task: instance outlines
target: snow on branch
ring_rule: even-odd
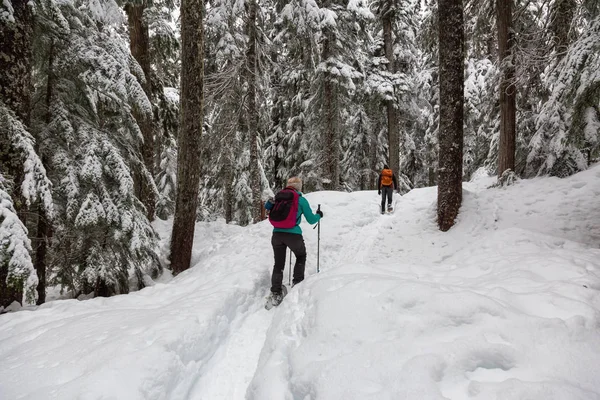
[[[34,147],[34,139],[15,115],[0,103],[0,129],[5,130],[13,148],[20,154],[23,161],[24,178],[21,187],[21,192],[28,206],[39,199],[46,213],[50,218],[53,214],[53,205],[51,189],[52,185],[46,174],[46,171]]]
[[[6,280],[9,287],[23,288],[23,295],[22,304],[35,304],[36,296],[36,287],[38,283],[38,279],[31,258],[31,243],[27,235],[27,229],[17,215],[11,198],[4,186],[5,179],[0,173],[0,266],[8,265],[8,274]]]

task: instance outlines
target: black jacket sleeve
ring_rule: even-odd
[[[379,174],[378,181],[377,189],[380,190],[381,188],[381,186],[382,174]]]
[[[400,190],[399,189],[397,181],[395,174],[393,174],[393,183],[396,190]]]

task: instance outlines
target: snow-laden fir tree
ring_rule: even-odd
[[[333,0],[324,0],[320,6],[320,59],[317,65],[315,78],[311,84],[310,120],[309,125],[314,128],[316,133],[310,137],[309,148],[312,154],[319,155],[319,161],[315,167],[320,174],[320,188],[340,189],[340,166],[342,137],[348,134],[345,130],[344,115],[349,115],[353,96],[356,92],[356,87],[364,78],[364,71],[361,70],[360,51],[356,51],[356,46],[366,42],[366,26],[374,17],[367,4],[361,0],[352,0],[348,2]]]
[[[498,115],[497,100],[497,81],[496,77],[498,72],[495,64],[488,57],[479,60],[471,58],[467,60],[465,74],[465,94],[463,171],[464,179],[468,181],[476,170],[485,165],[491,150],[493,133],[497,131],[497,119]],[[497,155],[497,140],[493,142],[495,146],[493,153]],[[495,171],[495,164],[491,164],[490,168]]]
[[[107,0],[88,3],[77,1],[59,2],[40,0],[36,6],[38,29],[45,34],[37,35],[37,68],[34,116],[34,125],[41,151],[48,161],[49,176],[53,183],[56,218],[53,225],[52,244],[49,251],[51,282],[77,293],[94,292],[95,296],[129,292],[131,285],[142,287],[147,283],[146,276],[155,276],[160,268],[156,252],[157,238],[145,214],[147,210],[136,196],[132,170],[151,178],[141,156],[142,135],[134,115],[134,110],[150,115],[153,108],[137,77],[143,76],[143,71],[130,53],[122,13],[115,3]]]
[[[438,72],[437,17],[437,1],[425,1],[423,11],[418,19],[418,32],[415,49],[415,64],[413,68],[413,74],[407,82],[414,91],[410,105],[414,104],[416,110],[413,114],[407,113],[412,119],[412,123],[404,136],[401,158],[401,170],[415,187],[430,186],[436,184],[436,176],[438,153],[439,99],[439,88],[437,82]]]
[[[12,199],[5,184],[5,179],[0,173],[0,278],[4,284],[0,286],[3,292],[2,297],[3,304],[0,304],[0,312],[14,300],[22,304],[34,304],[36,297],[36,288],[38,281],[31,257],[31,243],[27,235],[27,229],[17,215]]]
[[[319,173],[316,167],[318,156],[311,151],[308,138],[316,132],[309,122],[309,106],[311,97],[310,86],[316,73],[315,68],[319,58],[318,45],[318,33],[320,21],[320,10],[315,0],[293,0],[289,2],[277,2],[275,8],[274,25],[270,33],[271,40],[273,44],[272,57],[274,69],[271,80],[273,91],[274,104],[272,125],[265,143],[265,160],[276,187],[283,187],[290,176],[298,175],[304,180],[304,191],[312,191],[320,185]]]
[[[36,288],[38,280],[31,258],[32,248],[27,229],[24,224],[17,216],[17,211],[14,206],[15,190],[15,185],[19,185],[20,198],[24,200],[23,209],[29,207],[38,202],[49,218],[54,216],[51,188],[52,186],[46,175],[46,171],[34,147],[34,139],[14,113],[0,101],[0,135],[4,144],[13,152],[16,159],[20,161],[20,166],[23,174],[21,182],[15,182],[14,178],[0,174],[0,287],[2,291],[0,307],[9,305],[14,301],[24,304],[34,304],[37,297]],[[0,162],[0,171],[9,170],[4,164]]]
[[[174,19],[173,12],[181,3],[177,0],[153,0],[145,11],[145,16],[148,20],[149,34],[150,74],[151,96],[150,100],[153,107],[153,114],[155,138],[155,167],[156,175],[155,179],[158,192],[156,208],[156,215],[160,218],[165,219],[174,214],[177,159],[177,136],[179,132],[180,118],[179,78],[180,74],[180,49],[179,26]]]
[[[238,223],[243,225],[260,220],[263,200],[263,190],[269,186],[264,176],[264,135],[270,124],[270,109],[271,105],[269,89],[270,79],[269,41],[265,35],[265,22],[268,14],[265,4],[253,1],[243,2],[227,0],[215,0],[207,10],[207,52],[213,55],[207,63],[207,135],[203,148],[203,182],[200,195],[200,216],[213,216],[224,213],[226,221]]]
[[[25,225],[28,215],[33,215],[32,210],[37,209],[48,217],[52,218],[52,204],[51,185],[47,178],[45,169],[41,162],[36,144],[30,133],[30,94],[32,74],[33,28],[33,7],[29,2],[21,0],[5,0],[0,7],[0,78],[0,174],[2,178],[2,197],[3,209],[1,219],[3,233],[0,245],[0,307],[9,305],[13,300],[23,304],[33,302],[36,297],[34,291],[37,278],[31,264],[29,239],[23,236],[23,232],[28,232]],[[15,220],[15,211],[20,220]]]
[[[144,204],[150,220],[155,212],[162,218],[172,215],[174,210],[174,177],[176,166],[176,140],[179,124],[179,97],[178,92],[180,68],[179,63],[179,45],[178,30],[173,17],[173,10],[180,5],[176,0],[130,0],[124,4],[128,17],[130,45],[131,52],[142,68],[143,76],[137,77],[141,81],[145,92],[152,104],[153,114],[148,116],[136,115],[144,138],[141,148],[145,166],[156,182],[156,187],[140,174],[136,174],[136,194]]]
[[[551,174],[557,176],[566,176],[586,168],[598,153],[599,140],[598,121],[600,102],[600,59],[599,55],[600,33],[600,18],[597,17],[587,23],[579,36],[568,48],[566,52],[555,64],[548,67],[545,76],[545,81],[550,93],[549,99],[544,103],[536,120],[536,131],[530,143],[530,150],[527,160],[529,174]]]

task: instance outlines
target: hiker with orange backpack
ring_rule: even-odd
[[[385,209],[386,199],[387,197],[387,204],[388,212],[392,212],[392,198],[394,189],[399,190],[397,180],[395,175],[391,169],[390,170],[386,164],[383,168],[379,176],[378,183],[378,194],[382,196],[381,205],[381,214],[385,214]]]
[[[296,258],[296,262],[294,267],[292,287],[301,282],[304,278],[306,258],[306,249],[300,226],[301,218],[303,214],[308,223],[315,224],[323,217],[323,212],[319,209],[313,214],[309,203],[302,195],[302,180],[298,177],[293,177],[287,180],[287,186],[276,195],[274,200],[267,201],[265,207],[269,212],[269,220],[274,227],[271,241],[274,253],[274,265],[271,280],[271,293],[267,300],[265,308],[269,309],[280,304],[287,293],[287,289],[283,284],[283,273],[285,265],[287,247],[293,252]]]

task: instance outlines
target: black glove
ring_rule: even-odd
[[[323,218],[323,212],[321,210],[317,210],[316,213],[318,215],[322,218]]]
[[[381,195],[381,190],[378,190],[378,195]]]

